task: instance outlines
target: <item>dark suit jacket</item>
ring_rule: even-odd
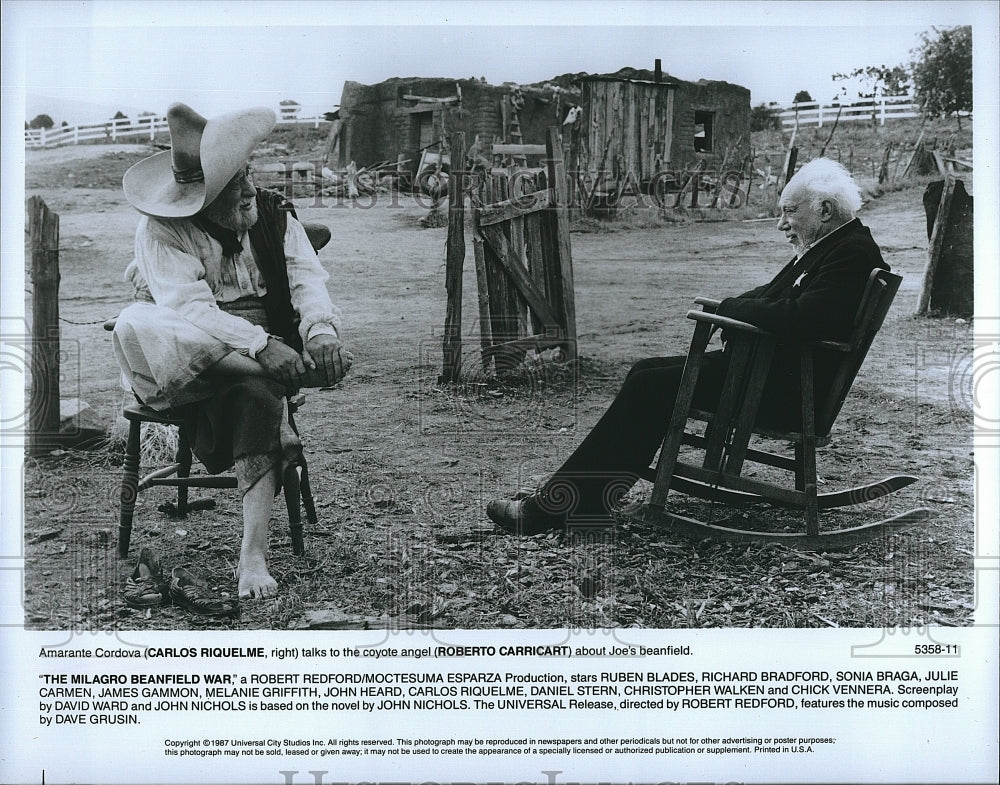
[[[717,310],[720,315],[747,322],[792,340],[837,340],[848,336],[869,275],[874,268],[889,269],[867,227],[856,218],[822,239],[800,259],[792,261],[781,270],[770,283],[736,297],[724,299]]]
[[[717,314],[750,323],[783,337],[773,360],[759,422],[780,428],[796,428],[800,420],[799,354],[793,349],[796,341],[839,340],[849,336],[860,301],[871,271],[876,268],[889,269],[869,231],[858,219],[854,219],[823,238],[800,258],[789,263],[769,283],[738,296],[724,299],[717,309]],[[819,351],[814,358],[815,387],[818,392],[826,389],[832,381],[836,365],[840,357],[837,353]],[[821,432],[833,423],[817,423]]]

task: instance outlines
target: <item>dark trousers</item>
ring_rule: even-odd
[[[567,517],[571,520],[604,519],[651,463],[666,433],[680,383],[686,356],[647,358],[634,364],[610,407],[573,453],[543,486],[539,502],[545,512]],[[696,408],[713,409],[717,404],[728,360],[720,350],[704,354],[693,403]]]

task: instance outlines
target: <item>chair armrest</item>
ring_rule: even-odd
[[[696,305],[701,305],[704,311],[714,313],[720,304],[722,300],[704,297],[696,297],[694,301]]]
[[[704,311],[690,310],[687,314],[687,318],[697,321],[707,323],[725,330],[734,330],[740,332],[765,336],[777,337],[772,333],[748,323]]]
[[[814,343],[813,345],[820,348],[846,353],[853,351],[854,347],[851,343],[845,342],[822,340]]]

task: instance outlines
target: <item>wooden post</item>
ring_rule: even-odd
[[[878,184],[883,184],[888,178],[888,170],[889,160],[892,150],[893,144],[892,141],[888,142],[884,152],[883,159],[879,170],[878,179]]]
[[[50,211],[40,196],[32,196],[27,206],[32,257],[32,330],[31,367],[32,385],[29,412],[29,453],[37,454],[51,448],[53,441],[59,431],[60,420],[59,355],[60,351],[58,299],[59,293],[59,215]]]
[[[794,174],[797,161],[798,148],[793,146],[789,148],[784,175],[783,187],[787,184]]]
[[[922,288],[915,315],[926,315],[929,309],[935,274],[948,226],[951,208],[951,202],[955,187],[955,179],[951,177],[946,177],[933,227],[929,245],[928,259],[924,270]]]
[[[562,141],[559,127],[549,127],[546,139],[546,152],[548,163],[549,186],[554,193],[554,203],[551,208],[555,216],[556,242],[558,257],[554,262],[560,272],[561,296],[566,343],[566,360],[574,360],[577,355],[576,339],[575,300],[568,208],[569,192],[562,152]]]
[[[446,247],[446,281],[447,301],[443,340],[443,367],[439,382],[450,383],[458,381],[461,371],[462,284],[465,251],[464,223],[465,151],[465,132],[455,132],[451,140],[451,157],[452,165],[448,193],[449,202],[448,219],[448,231]]]
[[[334,166],[337,166],[339,162],[339,145],[341,129],[341,122],[339,118],[333,121],[329,135],[323,161],[323,166],[327,165],[332,156],[334,159]]]
[[[797,157],[797,150],[795,143],[798,127],[798,116],[796,112],[796,125],[792,132],[786,156],[782,173],[785,177],[785,180],[779,184],[778,193],[782,190],[787,183],[789,176],[787,173],[794,170],[794,160],[793,156]]]
[[[921,128],[915,145],[904,170],[902,176],[905,179],[908,175],[910,171],[918,153],[923,150],[922,145],[925,131],[924,127],[924,123],[926,123],[926,116],[921,124]]]

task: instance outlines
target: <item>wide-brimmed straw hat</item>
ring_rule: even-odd
[[[233,177],[246,163],[253,151],[276,125],[276,115],[270,108],[256,108],[230,113],[208,120],[185,104],[175,103],[167,110],[167,121],[171,139],[171,149],[142,160],[128,169],[123,178],[123,189],[128,201],[142,213],[156,217],[177,218],[193,216],[213,201]]]

